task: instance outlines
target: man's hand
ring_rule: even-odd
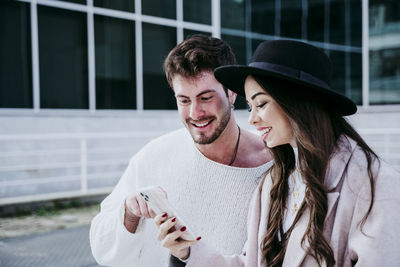
[[[124,224],[127,230],[132,233],[135,233],[141,217],[148,218],[154,218],[157,214],[150,208],[148,206],[146,202],[139,194],[135,193],[135,194],[130,196],[126,198],[125,203],[125,211]],[[163,193],[167,197],[165,190],[160,187],[159,188]]]
[[[138,218],[142,217],[147,218],[154,218],[156,215],[154,211],[148,207],[148,206],[145,200],[138,194],[134,194],[134,195],[128,197],[125,201],[125,209],[129,216],[134,217],[138,217]]]

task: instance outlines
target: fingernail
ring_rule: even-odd
[[[197,240],[201,240],[202,237],[201,236],[196,239]]]
[[[185,225],[184,227],[181,228],[180,231],[184,232],[186,229]]]
[[[167,217],[167,213],[165,213],[161,216],[163,217]]]
[[[176,217],[172,219],[172,222],[175,222],[176,221]]]

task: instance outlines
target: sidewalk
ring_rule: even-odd
[[[89,225],[42,233],[3,239],[0,240],[0,266],[7,267],[30,267],[34,266],[47,267],[92,267],[99,266],[95,261],[91,253],[89,243]]]
[[[34,266],[47,267],[91,267],[98,266],[95,261],[91,253],[89,242],[89,232],[90,222],[93,217],[98,211],[98,206],[94,206],[84,208],[63,210],[56,213],[43,216],[30,216],[11,218],[0,218],[0,266],[5,267],[30,267]]]

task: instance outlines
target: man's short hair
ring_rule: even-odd
[[[202,72],[205,71],[212,71],[219,66],[237,64],[236,60],[231,48],[227,43],[220,39],[200,34],[192,35],[192,36],[176,46],[168,55],[164,63],[164,70],[169,84],[173,89],[172,82],[173,78],[177,75],[180,75],[185,78],[194,78]]]

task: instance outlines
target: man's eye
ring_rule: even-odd
[[[184,105],[187,104],[191,103],[190,102],[189,100],[179,100],[180,103]]]
[[[213,97],[211,96],[209,97],[202,97],[201,100],[203,101],[207,101],[211,99]]]

